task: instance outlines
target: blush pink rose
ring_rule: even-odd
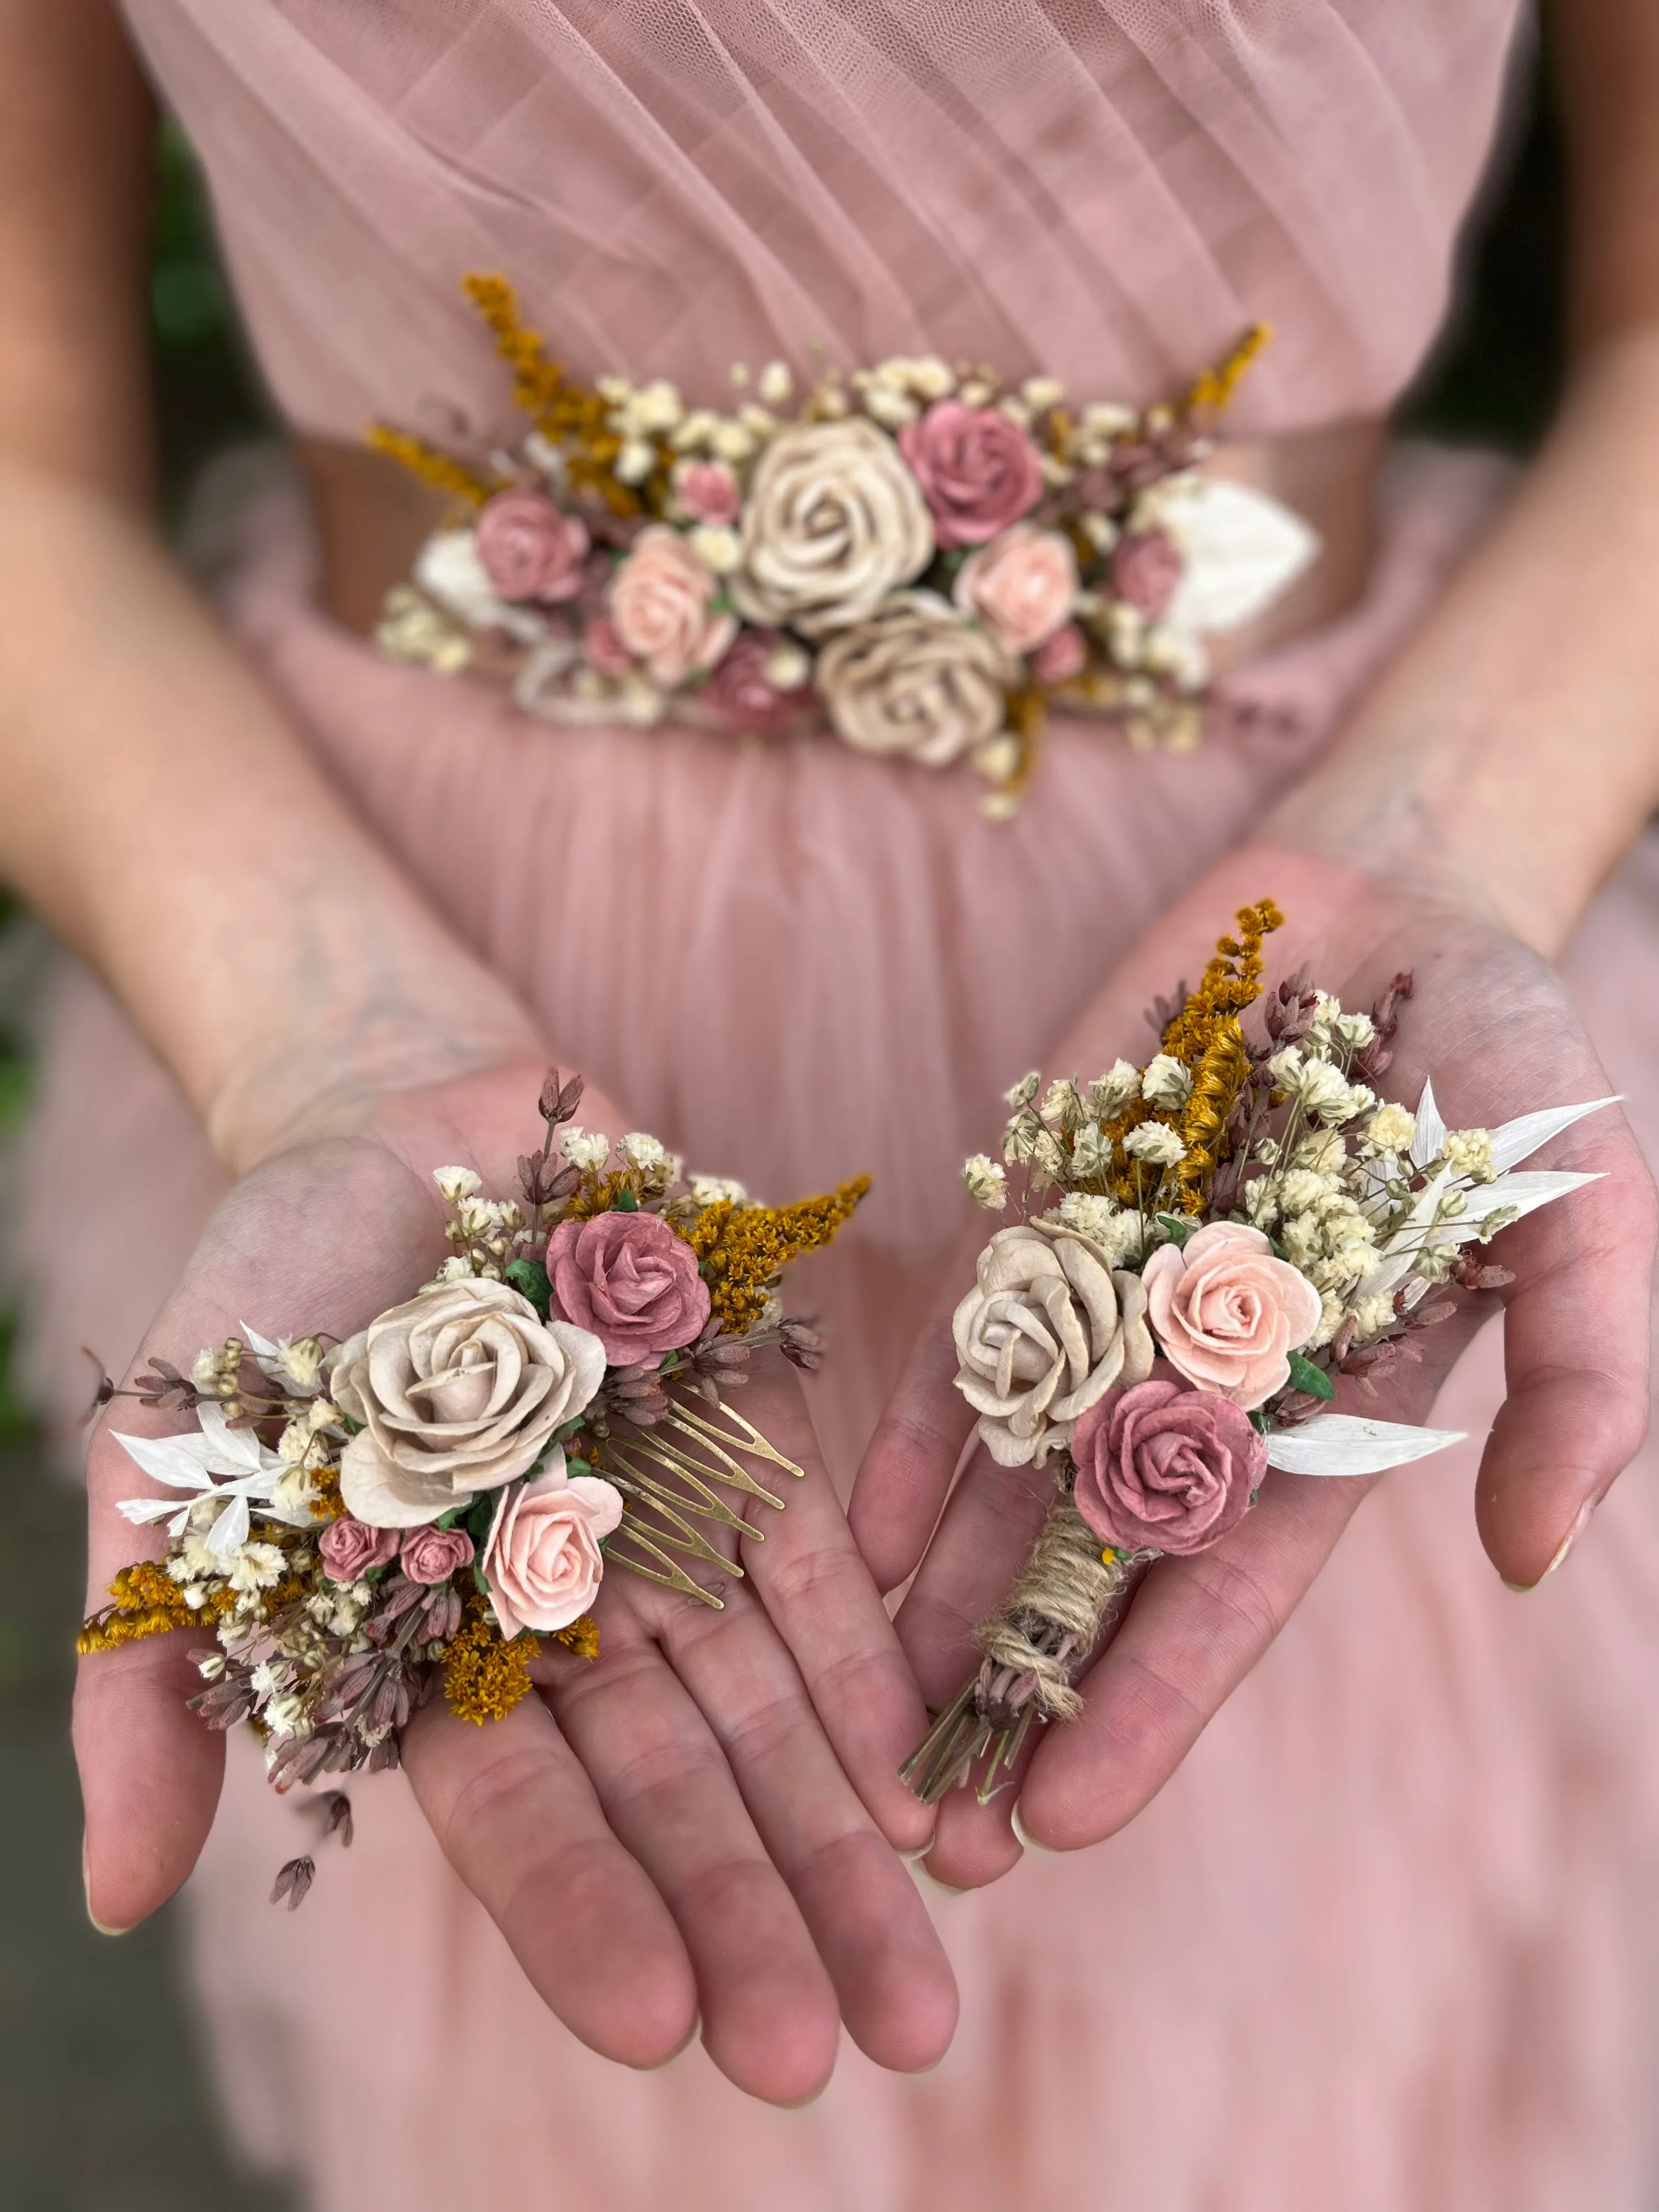
[[[1273,1255],[1265,1234],[1244,1224],[1218,1221],[1198,1230],[1183,1246],[1164,1245],[1153,1253],[1141,1273],[1148,1297],[1148,1318],[1159,1349],[1175,1369],[1200,1389],[1218,1391],[1246,1411],[1257,1407],[1288,1381],[1288,1354],[1310,1340],[1322,1316],[1320,1295],[1297,1269]]]
[[[1087,646],[1083,633],[1075,623],[1068,623],[1042,643],[1030,656],[1031,672],[1039,683],[1061,684],[1081,673],[1087,662]]]
[[[561,1452],[556,1468],[546,1474],[502,1492],[484,1554],[483,1571],[501,1632],[509,1638],[526,1628],[547,1633],[568,1626],[589,1609],[604,1575],[600,1540],[618,1526],[623,1511],[622,1495],[612,1485],[592,1476],[567,1476]]]
[[[945,550],[985,544],[1024,515],[1041,496],[1043,483],[1040,457],[1024,432],[996,408],[970,408],[957,399],[936,402],[918,421],[904,425],[898,433],[898,448],[919,484],[933,518],[937,544]]]
[[[690,1246],[655,1214],[611,1211],[583,1222],[564,1221],[551,1233],[545,1262],[556,1308],[564,1318],[599,1338],[611,1366],[629,1366],[686,1346],[696,1338],[710,1317],[710,1295]]]
[[[507,599],[556,602],[574,598],[580,590],[589,543],[586,529],[579,519],[566,514],[546,495],[529,490],[512,490],[495,495],[480,511],[474,531],[477,556],[495,589]]]
[[[1166,611],[1182,574],[1183,556],[1171,538],[1163,530],[1153,529],[1124,535],[1118,542],[1111,555],[1110,576],[1113,592],[1147,620],[1155,620]]]
[[[678,532],[660,523],[644,529],[612,579],[607,610],[617,640],[628,653],[642,664],[654,682],[666,688],[676,687],[694,673],[711,668],[726,652],[738,628],[735,616],[713,611],[720,583]]]
[[[953,596],[959,609],[981,623],[1006,651],[1017,655],[1030,653],[1060,628],[1073,612],[1078,589],[1077,560],[1071,542],[1060,533],[1022,523],[1012,528],[965,561],[956,580]]]
[[[634,665],[609,617],[602,612],[589,617],[583,631],[583,653],[589,665],[604,676],[620,678]]]
[[[398,1531],[373,1527],[348,1514],[330,1521],[318,1539],[318,1549],[327,1577],[337,1583],[347,1583],[359,1579],[374,1566],[388,1564],[398,1553]]]
[[[415,1530],[404,1540],[401,1553],[402,1570],[410,1581],[429,1586],[440,1585],[472,1562],[476,1550],[471,1537],[460,1528],[443,1531],[432,1523]]]
[[[1104,1544],[1126,1551],[1149,1549],[1179,1556],[1199,1552],[1218,1540],[1240,1522],[1267,1468],[1266,1443],[1241,1408],[1226,1397],[1165,1381],[1152,1380],[1109,1391],[1077,1422],[1071,1447],[1077,1474],[1073,1499],[1083,1519]]]
[[[709,707],[738,727],[769,732],[787,726],[814,698],[811,684],[781,690],[769,679],[768,669],[789,642],[776,630],[753,629],[741,631],[714,672],[703,696]]]
[[[681,465],[674,475],[674,489],[681,505],[692,520],[712,526],[729,526],[736,520],[741,507],[741,491],[737,479],[732,471],[718,462],[692,462]]]

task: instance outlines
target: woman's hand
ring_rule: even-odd
[[[904,2070],[933,2063],[950,2041],[957,2002],[949,1968],[896,1850],[924,1844],[932,1820],[897,1783],[896,1769],[924,1721],[921,1699],[818,1458],[799,1378],[780,1362],[746,1386],[742,1411],[807,1473],[757,1536],[739,1540],[718,1613],[617,1570],[598,1603],[601,1656],[589,1664],[547,1646],[540,1696],[483,1729],[453,1719],[439,1698],[413,1717],[402,1741],[410,1781],[447,1854],[494,1917],[544,2001],[593,2048],[636,2067],[661,2063],[701,2026],[711,2057],[744,2089],[783,2104],[815,2094],[834,2066],[840,2022],[877,2062]],[[217,1211],[133,1371],[155,1353],[179,1363],[247,1322],[263,1331],[350,1331],[429,1276],[444,1249],[432,1169],[455,1161],[509,1191],[543,1076],[540,1066],[517,1064],[331,1110],[338,1133],[293,1143],[244,1177]],[[88,1906],[103,1925],[124,1929],[156,1908],[187,1875],[212,1825],[224,1746],[185,1705],[199,1685],[183,1632],[82,1661],[74,1731],[84,1795]],[[92,1443],[89,1605],[144,1542],[113,1507],[143,1486],[113,1431],[159,1432],[177,1424],[123,1398],[104,1414]],[[626,1125],[590,1093],[583,1118],[616,1132]]]
[[[1121,1054],[1143,1062],[1152,1043],[1144,1010],[1179,976],[1194,977],[1237,907],[1268,895],[1289,919],[1267,949],[1280,973],[1304,968],[1351,1008],[1365,1008],[1397,969],[1414,971],[1385,1094],[1412,1106],[1428,1073],[1449,1127],[1488,1127],[1535,1108],[1604,1097],[1610,1087],[1552,969],[1470,901],[1454,892],[1376,879],[1291,849],[1257,845],[1221,864],[1143,939],[1051,1063],[1050,1073],[1092,1075]],[[1271,1473],[1239,1528],[1208,1552],[1154,1566],[1119,1631],[1080,1684],[1087,1709],[1079,1723],[1045,1732],[1020,1784],[983,1808],[963,1790],[945,1801],[927,1865],[945,1883],[963,1887],[995,1879],[1019,1857],[1010,1812],[1035,1842],[1073,1849],[1111,1835],[1148,1803],[1288,1619],[1371,1485]],[[1624,1116],[1613,1109],[1590,1117],[1539,1156],[1539,1164],[1589,1171],[1604,1178],[1504,1231],[1493,1250],[1516,1278],[1504,1291],[1507,1393],[1480,1467],[1474,1507],[1486,1550],[1505,1582],[1530,1588],[1556,1563],[1638,1446],[1647,1425],[1650,1296],[1656,1224],[1654,1186]],[[898,1618],[900,1636],[932,1706],[945,1703],[976,1663],[971,1630],[1000,1598],[1030,1545],[1053,1488],[1043,1474],[998,1468],[981,1451],[945,1502],[974,1416],[956,1391],[948,1315],[994,1223],[978,1228],[860,1470],[851,1515],[860,1547],[884,1589],[921,1569]],[[1492,1304],[1485,1297],[1418,1340],[1425,1358],[1371,1399],[1341,1383],[1339,1408],[1421,1422],[1438,1384]]]

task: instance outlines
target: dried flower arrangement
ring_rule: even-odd
[[[750,1528],[720,1492],[781,1508],[786,1501],[751,1467],[802,1474],[729,1403],[754,1355],[771,1348],[809,1372],[820,1364],[821,1341],[807,1322],[786,1316],[778,1291],[788,1261],[830,1241],[865,1194],[865,1181],[781,1209],[758,1205],[735,1182],[691,1175],[651,1135],[605,1136],[574,1124],[583,1085],[552,1074],[539,1101],[546,1131],[539,1150],[520,1162],[520,1198],[488,1199],[471,1170],[437,1170],[453,1251],[432,1280],[343,1342],[313,1335],[273,1341],[250,1328],[198,1353],[188,1374],[158,1358],[132,1392],[145,1404],[193,1415],[196,1428],[170,1437],[118,1438],[143,1472],[172,1492],[122,1501],[130,1522],[167,1527],[166,1555],[124,1568],[79,1638],[82,1654],[185,1626],[212,1637],[194,1656],[205,1687],[191,1701],[210,1728],[253,1723],[275,1788],[398,1764],[397,1729],[439,1686],[453,1713],[478,1723],[503,1715],[527,1693],[541,1636],[592,1656],[599,1638],[589,1610],[607,1567],[618,1566],[719,1607],[684,1563],[743,1573],[702,1530]],[[297,1905],[311,1872],[297,1860],[283,1869],[276,1893]]]
[[[1299,975],[1278,985],[1247,1033],[1243,1016],[1261,1000],[1262,940],[1283,919],[1266,900],[1240,912],[1194,992],[1155,1011],[1162,1048],[1143,1068],[1121,1060],[1091,1084],[1027,1077],[1011,1091],[1002,1163],[975,1155],[963,1172],[977,1204],[1006,1212],[1018,1178],[1018,1221],[996,1231],[954,1316],[958,1388],[979,1417],[972,1437],[1000,1466],[1051,1465],[1057,1491],[1033,1551],[1001,1605],[975,1632],[982,1662],[902,1771],[930,1803],[979,1774],[981,1802],[1004,1786],[1030,1729],[1081,1711],[1076,1681],[1156,1559],[1202,1552],[1238,1525],[1270,1466],[1304,1475],[1365,1476],[1458,1442],[1455,1434],[1327,1410],[1343,1376],[1369,1395],[1393,1366],[1421,1358],[1416,1337],[1457,1310],[1436,1286],[1494,1290],[1513,1278],[1467,1249],[1595,1178],[1571,1172],[1515,1173],[1522,1160],[1610,1098],[1528,1114],[1495,1130],[1446,1128],[1427,1083],[1414,1114],[1377,1096],[1411,975],[1397,975],[1369,1012],[1350,1011]]]
[[[829,371],[802,395],[787,363],[732,370],[733,411],[687,405],[675,386],[605,375],[590,388],[551,360],[500,276],[471,276],[465,288],[515,373],[515,399],[532,426],[517,452],[443,453],[403,430],[376,425],[369,441],[451,497],[456,514],[421,550],[411,581],[389,594],[377,635],[385,651],[451,674],[471,667],[509,681],[520,708],[558,720],[653,724],[665,718],[765,738],[823,720],[853,748],[935,768],[964,759],[987,781],[986,811],[1007,817],[1030,780],[1049,704],[1106,717],[1139,746],[1190,747],[1199,740],[1209,671],[1204,638],[1251,621],[1312,559],[1318,540],[1302,520],[1261,493],[1200,471],[1233,388],[1267,335],[1258,327],[1175,404],[1071,406],[1055,379],[1033,376],[1011,390],[987,367],[898,357],[849,375]]]

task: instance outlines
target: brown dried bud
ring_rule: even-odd
[[[1516,1280],[1515,1272],[1498,1264],[1482,1263],[1474,1253],[1465,1250],[1459,1253],[1453,1265],[1452,1276],[1460,1287],[1468,1291],[1490,1291],[1503,1288]]]
[[[325,1834],[329,1836],[338,1835],[343,1848],[349,1848],[354,1840],[355,1829],[350,1802],[343,1791],[331,1792],[324,1801],[326,1810]]]
[[[395,1736],[388,1735],[373,1747],[364,1765],[368,1773],[398,1769],[401,1764],[399,1747]]]
[[[316,1872],[314,1862],[309,1856],[302,1856],[286,1863],[280,1869],[271,1890],[270,1902],[275,1905],[286,1900],[289,1911],[296,1910],[307,1893],[314,1880]]]

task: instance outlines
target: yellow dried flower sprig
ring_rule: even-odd
[[[781,1272],[795,1257],[828,1244],[867,1193],[871,1180],[866,1176],[839,1187],[834,1194],[819,1195],[782,1208],[735,1205],[724,1200],[705,1209],[692,1223],[676,1225],[696,1255],[710,1290],[713,1315],[734,1335],[744,1334],[759,1318]]]

